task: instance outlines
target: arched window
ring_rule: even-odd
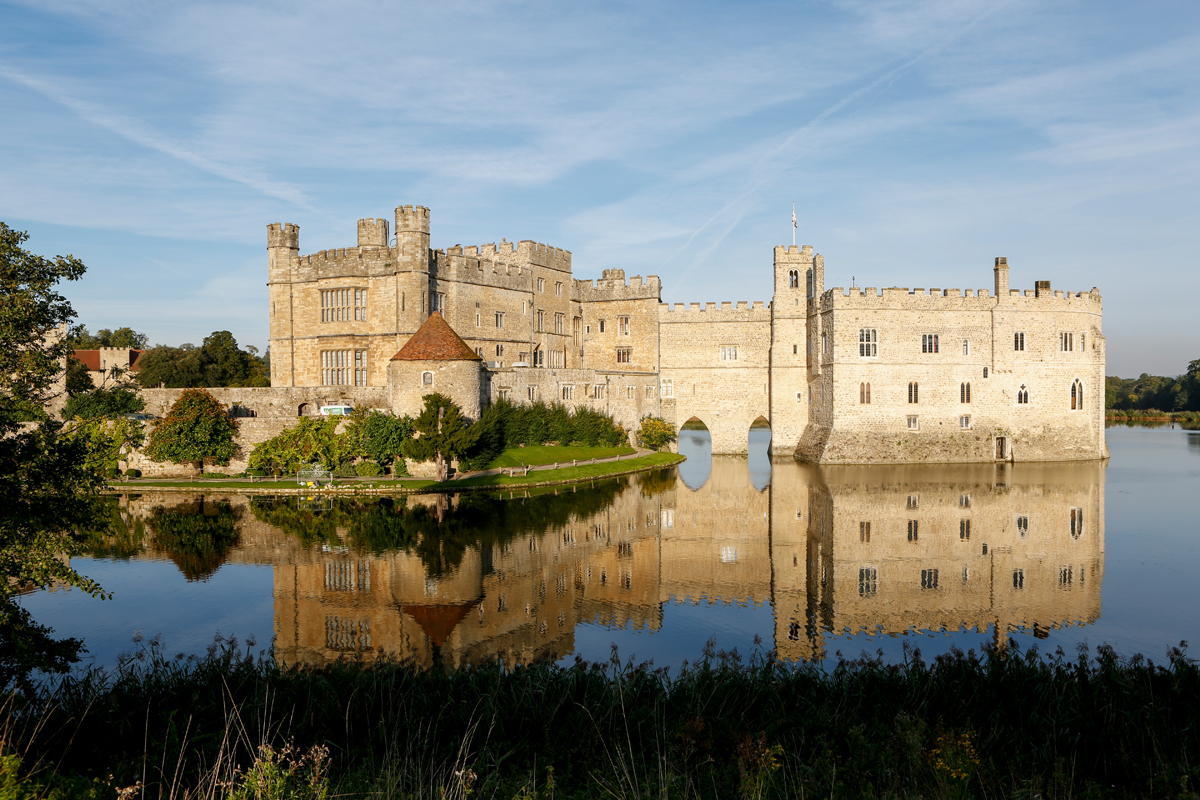
[[[790,270],[788,274],[789,278],[789,288],[799,288],[799,276],[797,270]]]
[[[433,373],[430,371],[426,371],[422,373],[422,385],[427,386],[433,386]]]
[[[1029,394],[1026,386],[1022,384],[1019,389],[1017,395],[1017,404],[1029,404]]]
[[[871,404],[871,388],[869,382],[860,383],[860,404]]]
[[[908,385],[908,403],[915,404],[919,402],[919,386],[917,382],[910,382]]]
[[[1081,382],[1077,379],[1072,383],[1071,390],[1071,410],[1081,410],[1083,407],[1083,387]]]
[[[960,403],[971,403],[971,387],[969,382],[960,383]]]

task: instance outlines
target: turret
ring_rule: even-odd
[[[995,287],[995,296],[1002,301],[1009,296],[1009,270],[1006,257],[996,257],[994,269]]]
[[[299,226],[291,223],[273,223],[268,225],[269,278],[271,281],[286,280],[290,272],[291,260],[299,255]]]
[[[406,205],[395,208],[395,223],[396,239],[401,261],[409,270],[428,271],[428,265],[430,240],[429,211],[427,207]]]
[[[798,246],[775,246],[774,253],[774,298],[772,304],[775,315],[793,315],[802,316],[806,315],[805,296],[805,280],[813,260],[813,250],[811,245]]]
[[[389,240],[389,222],[385,219],[372,219],[368,218],[358,220],[358,247],[363,248],[383,248],[388,246]]]

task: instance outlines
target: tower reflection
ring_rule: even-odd
[[[767,488],[755,489],[745,458],[714,457],[708,479],[693,491],[674,472],[652,473],[586,486],[504,498],[411,496],[404,500],[307,501],[296,498],[223,498],[238,516],[238,541],[229,560],[274,566],[275,654],[288,663],[320,664],[350,655],[376,659],[380,655],[455,666],[500,657],[513,664],[574,654],[577,626],[590,623],[663,632],[666,603],[706,601],[771,603],[775,617],[774,649],[781,660],[823,659],[829,639],[847,634],[974,629],[992,627],[1001,644],[1013,628],[1041,633],[1062,625],[1090,623],[1100,616],[1104,557],[1104,464],[824,467],[775,461]],[[177,496],[146,494],[123,502],[125,514],[143,518],[154,534],[156,508],[182,502]]]

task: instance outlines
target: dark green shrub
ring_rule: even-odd
[[[373,461],[363,461],[358,463],[355,467],[356,474],[361,477],[376,477],[383,474],[383,468],[377,463]]]
[[[129,468],[131,469],[126,470],[125,475],[130,478],[138,478],[142,477],[142,470],[134,468]]]
[[[104,469],[104,477],[110,479],[119,478],[122,474],[120,469],[115,467]]]
[[[267,475],[267,471],[263,469],[247,469],[244,474],[249,477],[263,477]]]

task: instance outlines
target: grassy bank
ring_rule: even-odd
[[[1136,421],[1166,421],[1200,423],[1200,412],[1192,411],[1166,412],[1152,409],[1148,410],[1125,410],[1107,409],[1105,413],[1106,419],[1117,421],[1123,420]]]
[[[548,485],[574,482],[659,468],[682,462],[686,457],[677,454],[662,452],[636,458],[557,469],[531,471],[526,475],[492,475],[442,482],[412,478],[390,479],[376,478],[346,481],[321,489],[322,493],[378,492],[382,493],[447,492],[490,487]],[[224,490],[250,493],[269,494],[284,492],[313,491],[299,486],[294,479],[260,479],[254,482],[244,479],[205,479],[194,480],[133,479],[109,484],[110,490],[124,493],[165,489],[180,491],[215,491]],[[602,448],[521,448],[537,450],[593,450]],[[611,457],[619,453],[615,452],[606,456],[592,455],[588,458]],[[634,452],[629,448],[610,448],[617,451]],[[553,459],[542,463],[557,463]]]
[[[1176,649],[1161,666],[1136,658],[1123,661],[1103,647],[1095,658],[1040,657],[1033,653],[951,654],[926,665],[915,652],[902,665],[873,661],[841,662],[830,670],[782,665],[765,656],[743,666],[736,658],[711,652],[676,675],[618,662],[504,669],[494,664],[474,669],[421,671],[404,665],[341,663],[322,669],[285,669],[227,642],[197,662],[175,661],[152,646],[111,674],[90,672],[32,698],[11,697],[2,722],[4,747],[24,758],[19,773],[47,784],[54,773],[86,780],[110,776],[113,788],[144,782],[147,797],[222,797],[251,777],[274,771],[279,784],[311,784],[302,793],[273,792],[263,797],[317,797],[323,784],[331,797],[504,798],[1019,797],[1023,798],[1194,797],[1200,774],[1200,669]],[[260,748],[293,746],[292,765]]]
[[[569,462],[575,460],[586,460],[626,455],[635,452],[633,448],[627,446],[605,447],[534,445],[533,446],[517,447],[507,449],[489,463],[488,468],[504,468]]]

